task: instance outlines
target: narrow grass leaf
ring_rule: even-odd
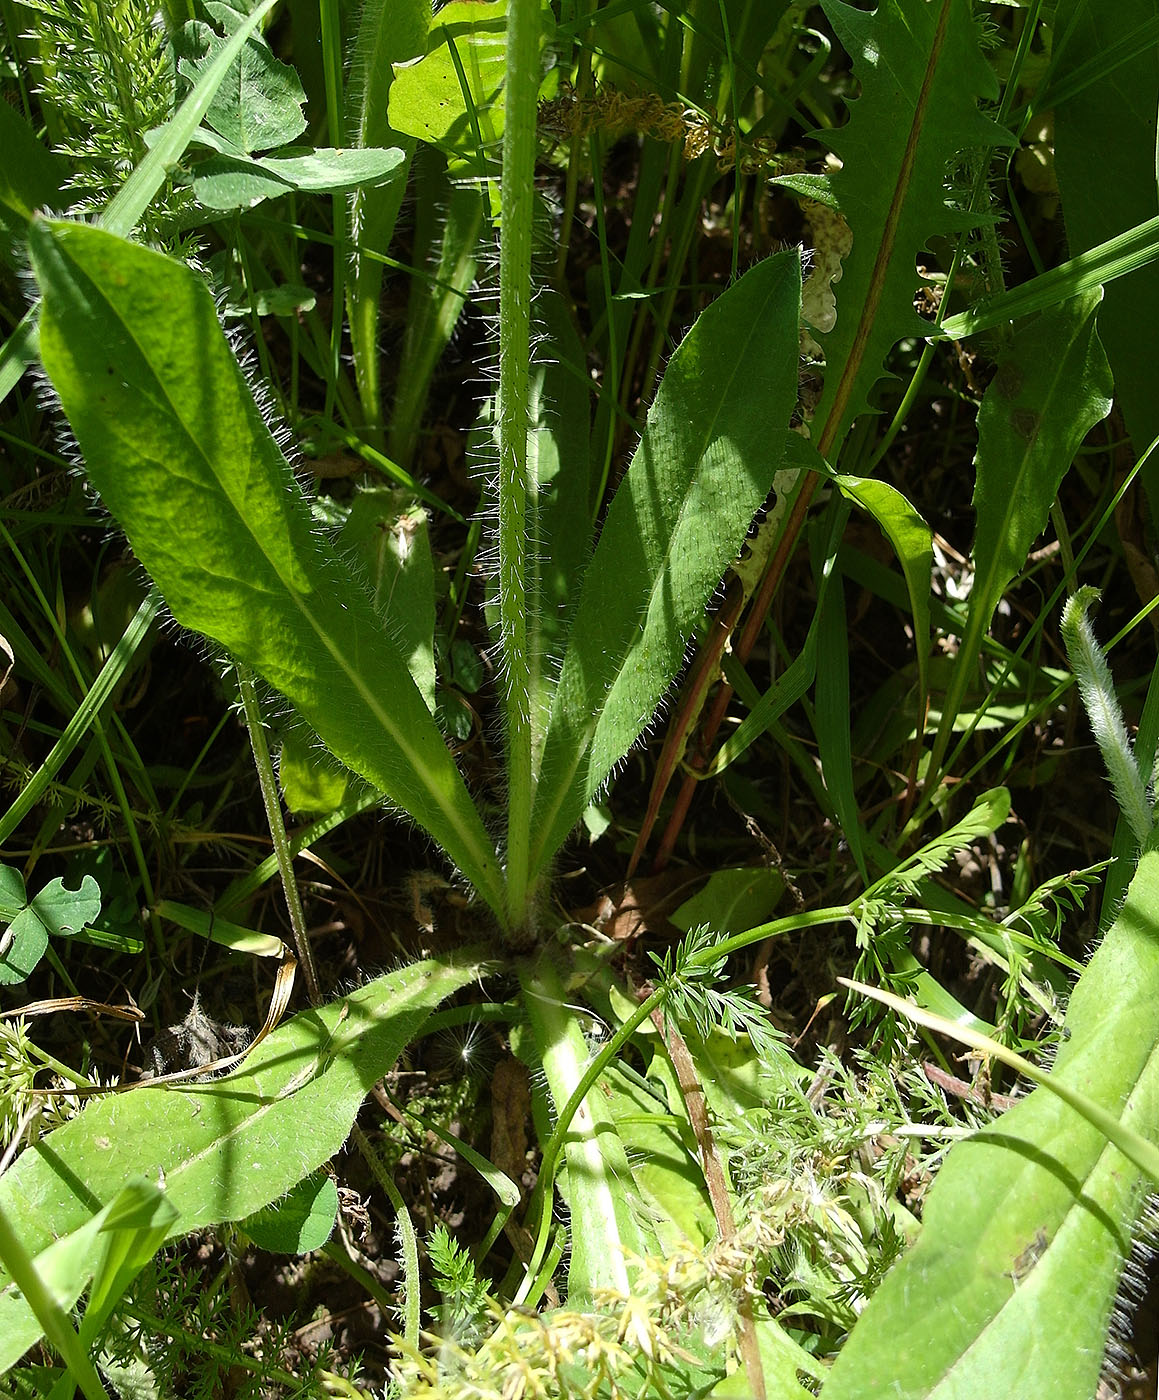
[[[935,1400],[984,1395],[990,1400],[1022,1400],[1029,1392],[1062,1400],[1089,1400],[1098,1387],[1110,1316],[1139,1209],[1153,1182],[1095,1125],[1051,1090],[1039,1088],[982,1132],[953,1148],[928,1197],[919,1242],[880,1286],[840,1354],[825,1388],[826,1400],[860,1400],[887,1394],[903,1400]],[[1159,1127],[1159,853],[1143,855],[1120,915],[1075,987],[1051,1083],[1093,1103],[1115,1123],[1143,1138],[1153,1161]],[[920,1298],[923,1324],[915,1329],[913,1307]]]
[[[114,1200],[128,1178],[163,1179],[168,1200],[176,1210],[164,1236],[170,1239],[213,1224],[243,1219],[277,1199],[339,1151],[365,1095],[420,1030],[430,1012],[447,996],[480,976],[485,965],[466,957],[457,962],[426,961],[390,974],[321,1009],[298,1014],[266,1039],[238,1072],[216,1082],[189,1088],[144,1088],[95,1100],[77,1117],[26,1150],[0,1179],[0,1207],[27,1253],[35,1258],[61,1237],[81,1233],[68,1267],[82,1278],[100,1262],[101,1240],[87,1229],[95,1211]],[[6,1274],[0,1270],[0,1336],[18,1325],[26,1336],[28,1307]]]
[[[928,688],[931,571],[933,563],[932,532],[920,514],[900,492],[885,482],[839,474],[835,479],[843,493],[874,517],[891,544],[902,570],[913,616],[915,653],[919,678],[919,712],[923,712]]]
[[[29,240],[42,297],[42,359],[86,458],[89,475],[155,580],[177,620],[220,643],[288,698],[340,760],[383,792],[431,833],[493,908],[501,906],[500,876],[494,848],[398,646],[384,633],[370,598],[314,536],[302,494],[278,445],[264,422],[218,323],[212,298],[195,273],[177,262],[88,226],[37,222]]]
[[[645,729],[681,663],[686,640],[771,487],[783,451],[784,431],[796,397],[800,273],[798,255],[786,252],[758,264],[705,310],[671,359],[649,415],[644,435],[610,508],[592,562],[587,569],[551,715],[533,819],[533,870],[541,868],[559,847],[595,792]]]
[[[358,149],[394,146],[402,148],[405,163],[396,182],[356,189],[349,204],[349,222],[354,246],[347,284],[348,317],[353,359],[361,406],[371,431],[380,432],[383,414],[379,334],[384,266],[381,257],[389,252],[416,144],[415,140],[398,137],[390,128],[386,113],[395,62],[408,62],[424,53],[432,9],[426,0],[397,0],[393,5],[368,4],[362,6],[346,92],[346,132]]]
[[[975,571],[967,618],[930,763],[931,775],[939,771],[956,716],[972,679],[984,636],[1007,586],[1024,566],[1032,544],[1044,528],[1060,485],[1086,433],[1111,411],[1111,374],[1095,329],[1101,291],[1097,289],[1041,314],[1017,331],[985,393],[979,413],[974,504],[977,520],[973,559]]]
[[[1112,10],[1081,0],[1063,0],[1056,9],[1050,85],[1070,94],[1054,111],[1054,162],[1070,250],[1077,255],[1159,215],[1155,169],[1156,110],[1159,105],[1159,68],[1154,59],[1159,17],[1154,0],[1118,0]],[[1159,431],[1159,413],[1154,384],[1154,366],[1159,356],[1159,263],[1151,261],[1106,287],[1098,330],[1114,374],[1116,400],[1139,453]],[[1141,470],[1153,513],[1159,508],[1159,465],[1152,461]]]
[[[435,369],[459,321],[476,278],[484,213],[481,191],[469,184],[453,183],[447,178],[440,155],[420,150],[415,163],[413,257],[420,272],[411,281],[406,322],[389,425],[388,452],[407,468],[411,465]]]
[[[969,311],[947,318],[932,335],[961,339],[1054,308],[1069,299],[1090,294],[1109,283],[1145,268],[1159,258],[1159,217],[1153,217],[1023,284],[995,297],[985,298]]]
[[[817,675],[814,723],[822,776],[840,827],[863,880],[869,879],[862,838],[861,823],[854,783],[850,720],[849,641],[846,623],[844,582],[836,567],[820,605],[817,636]]]
[[[155,592],[150,591],[78,706],[69,692],[57,698],[66,706],[75,706],[70,721],[39,767],[23,785],[15,800],[0,819],[0,842],[5,841],[41,799],[57,773],[94,723],[124,677],[129,665],[157,616],[160,604]],[[39,680],[39,653],[26,638],[26,644],[18,647],[21,664],[32,669],[33,675]],[[6,616],[6,611],[0,605],[0,619],[9,638],[15,638],[17,630]],[[58,690],[59,682],[50,670],[51,692]],[[47,676],[41,683],[50,683]]]

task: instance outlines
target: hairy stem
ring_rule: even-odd
[[[536,591],[528,586],[529,560],[528,506],[534,511],[534,483],[529,483],[527,450],[530,334],[530,281],[541,0],[512,0],[508,10],[506,50],[506,97],[501,184],[499,389],[498,394],[499,506],[498,568],[501,644],[505,691],[508,781],[507,881],[509,918],[514,929],[524,929],[528,919],[530,818],[534,786],[532,714],[532,652],[528,640],[528,603]]]

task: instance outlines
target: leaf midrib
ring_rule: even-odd
[[[294,584],[287,580],[278,564],[265,550],[261,540],[250,525],[173,399],[134,330],[101,285],[93,281],[84,267],[74,258],[69,258],[65,246],[55,239],[59,252],[89,284],[134,345],[150,379],[160,392],[160,399],[169,409],[196,458],[202,462],[247,535],[251,539],[312,633],[317,637],[383,729],[393,740],[418,781],[419,788],[428,794],[475,860],[477,871],[490,887],[494,882],[490,877],[494,855],[480,850],[475,836],[463,828],[453,807],[449,806],[439,788],[426,781],[426,770],[416,757],[402,730],[382,706],[356,670],[349,665],[343,650],[334,643]],[[240,372],[234,369],[234,380],[245,396],[252,396]],[[309,575],[316,576],[317,568],[314,558],[308,556],[302,565]],[[480,888],[480,893],[495,907],[496,890]],[[400,668],[413,688],[413,681],[400,659]],[[421,814],[412,810],[410,814],[418,820]],[[453,772],[458,773],[452,762],[449,766]],[[463,794],[470,800],[464,785]],[[199,298],[195,288],[194,301]]]
[[[650,618],[656,593],[668,575],[673,546],[689,506],[689,499],[699,468],[713,439],[712,435],[736,378],[740,375],[748,348],[757,335],[757,327],[762,324],[768,307],[783,289],[784,276],[778,276],[767,292],[758,314],[752,316],[740,350],[734,358],[734,366],[721,390],[709,425],[701,436],[704,445],[697,456],[664,551],[664,564],[655,574],[643,614],[645,619]],[[536,829],[542,834],[532,848],[531,869],[538,870],[544,861],[544,840],[553,835],[554,826],[592,739],[625,668],[634,643],[629,641],[621,655],[614,675],[604,694],[603,702],[591,717],[572,733],[579,742],[573,744],[572,755],[556,785],[555,797],[544,814],[544,821],[535,820]],[[555,728],[555,708],[554,704],[545,747],[545,756]],[[643,448],[643,439],[633,455],[632,467]],[[564,697],[563,677],[556,697]],[[650,427],[650,422],[645,429],[645,439]]]

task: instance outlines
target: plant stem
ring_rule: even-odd
[[[296,952],[304,973],[308,993],[312,1006],[321,1005],[322,997],[299,894],[293,870],[293,855],[284,825],[277,783],[269,753],[252,674],[239,665],[237,669],[238,684],[268,825],[288,910]]]
[[[418,1240],[412,1218],[389,1170],[357,1122],[352,1129],[352,1140],[375,1178],[386,1194],[395,1212],[402,1254],[403,1294],[402,1314],[405,1340],[410,1347],[417,1349],[420,1341],[421,1317],[421,1287],[419,1269]]]
[[[528,587],[528,505],[535,486],[528,482],[528,421],[531,250],[539,52],[540,0],[512,0],[508,8],[506,50],[506,98],[501,181],[498,439],[499,461],[499,533],[498,544],[500,627],[505,693],[508,793],[507,869],[508,912],[512,928],[525,929],[528,919],[530,820],[534,784],[532,716],[532,655],[528,640]]]
[[[64,1360],[70,1376],[80,1387],[87,1400],[110,1400],[108,1395],[65,1310],[57,1300],[4,1213],[0,1210],[0,1261],[35,1315],[47,1339]]]
[[[554,1181],[562,1154],[567,1158],[573,1252],[584,1257],[588,1276],[577,1281],[574,1258],[568,1293],[581,1295],[605,1286],[625,1295],[630,1291],[624,1245],[632,1245],[630,1226],[625,1230],[616,1206],[625,1207],[622,1190],[617,1188],[617,1156],[624,1152],[594,1089],[603,1067],[666,994],[666,989],[657,990],[592,1059],[573,1008],[566,1003],[564,982],[548,947],[534,963],[519,969],[523,1000],[557,1116],[556,1128],[544,1150],[536,1190],[541,1212],[536,1226],[534,1198],[527,1216],[537,1234],[533,1254],[514,1302],[522,1304],[539,1278],[550,1235]]]

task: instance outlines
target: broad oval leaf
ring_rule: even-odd
[[[101,1239],[87,1228],[95,1212],[116,1197],[127,1178],[164,1179],[168,1201],[176,1208],[165,1238],[173,1238],[208,1225],[244,1219],[279,1197],[340,1150],[362,1100],[442,1000],[483,973],[486,964],[466,957],[456,962],[430,960],[396,971],[323,1008],[293,1017],[259,1045],[240,1071],[208,1085],[146,1088],[93,1100],[80,1115],[25,1151],[0,1179],[0,1207],[27,1253],[37,1257],[57,1239],[81,1231],[69,1267],[83,1277],[95,1267]],[[29,1310],[5,1272],[0,1269],[0,1314],[11,1326]]]
[[[370,150],[319,149],[259,158],[217,155],[197,166],[193,174],[194,194],[202,205],[217,209],[247,208],[290,191],[334,192],[350,190],[360,186],[382,184],[401,175],[405,160],[404,152],[398,149]]]
[[[271,1203],[242,1222],[242,1230],[260,1248],[272,1253],[303,1254],[319,1249],[326,1243],[334,1229],[339,1203],[337,1187],[332,1177],[323,1170],[298,1182],[282,1200]]]
[[[1039,1088],[981,1133],[953,1148],[928,1198],[920,1240],[881,1285],[847,1341],[824,1389],[825,1400],[870,1400],[885,1394],[903,1400],[985,1396],[987,1400],[1019,1400],[1031,1393],[1059,1400],[1089,1400],[1098,1387],[1109,1318],[1148,1180],[1098,1130],[1049,1090]],[[1144,854],[1118,919],[1075,987],[1052,1080],[1081,1093],[1151,1142],[1159,1141],[1159,901],[1159,853]],[[920,1300],[922,1325],[914,1327],[914,1300]]]
[[[180,622],[220,643],[289,698],[337,757],[397,803],[431,833],[493,908],[502,909],[501,878],[493,845],[400,651],[381,626],[369,596],[321,546],[283,453],[265,423],[217,321],[212,296],[184,264],[95,228],[37,220],[28,240],[42,296],[41,356],[85,456],[89,475]]]
[[[230,142],[235,149],[245,153],[282,146],[298,137],[307,127],[303,109],[306,97],[295,69],[276,58],[263,34],[252,34],[215,93],[205,116],[209,126]],[[201,20],[188,20],[175,37],[179,74],[195,83],[202,79],[246,18],[242,8],[209,0],[206,9],[223,27],[224,37]]]
[[[797,394],[800,266],[797,253],[782,253],[755,266],[705,310],[670,360],[630,467],[610,507],[597,548],[586,573],[551,712],[534,811],[532,869],[541,869],[562,843],[601,784],[646,728],[682,661],[686,641],[771,488],[783,454],[784,435]]]

